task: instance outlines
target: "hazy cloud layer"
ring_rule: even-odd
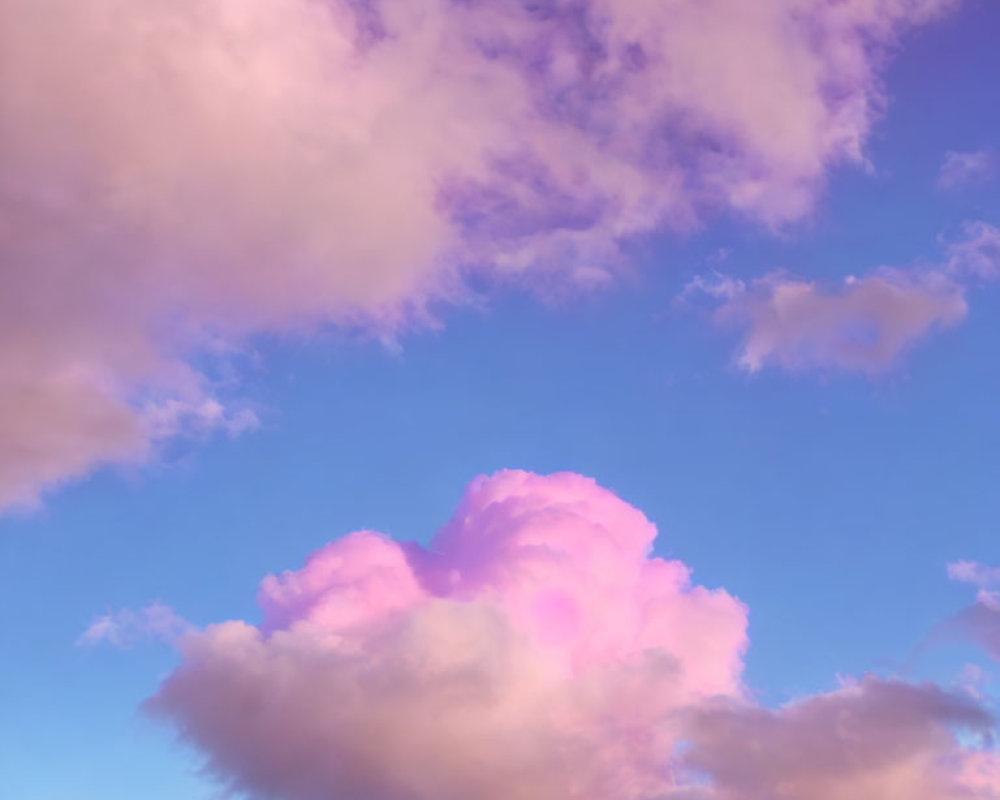
[[[1000,229],[979,221],[965,224],[962,237],[947,248],[946,258],[936,266],[904,268],[881,267],[861,276],[847,276],[839,286],[829,286],[780,271],[747,282],[725,275],[695,279],[684,289],[683,298],[706,294],[716,305],[712,318],[722,326],[743,329],[743,339],[737,358],[740,367],[752,373],[769,366],[790,370],[813,369],[842,369],[873,373],[888,369],[910,347],[933,330],[958,324],[968,313],[967,288],[1000,276]]]
[[[879,71],[901,32],[955,5],[947,0],[655,0],[603,0],[493,3],[434,0],[91,0],[0,0],[0,504],[35,501],[40,490],[108,461],[144,460],[159,441],[186,429],[241,428],[248,419],[189,359],[247,334],[335,323],[384,333],[426,321],[428,303],[465,299],[464,277],[474,270],[536,286],[595,285],[614,270],[621,240],[661,226],[686,227],[721,209],[777,226],[806,214],[831,164],[862,161],[865,136],[884,106]]]
[[[1000,568],[985,565],[971,561],[960,561],[948,565],[948,574],[952,579],[972,584],[978,588],[975,602],[960,612],[947,623],[945,627],[948,632],[957,633],[982,647],[993,659],[1000,660]]]
[[[979,185],[988,182],[995,176],[997,167],[997,155],[993,150],[987,149],[965,152],[947,151],[941,166],[938,178],[938,185],[944,189],[958,189],[963,187]]]
[[[452,518],[425,547],[398,543],[373,532],[352,533],[313,554],[302,569],[264,579],[259,593],[263,623],[227,622],[187,636],[182,642],[182,662],[149,705],[176,724],[186,740],[205,753],[211,772],[231,788],[281,800],[458,800],[470,797],[537,800],[763,800],[957,800],[998,798],[997,755],[972,743],[987,744],[993,721],[971,696],[873,678],[775,710],[756,707],[741,682],[747,610],[729,594],[691,584],[687,566],[649,556],[656,531],[641,513],[588,479],[572,474],[542,476],[510,471],[473,481]]]

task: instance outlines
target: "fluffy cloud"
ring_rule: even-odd
[[[614,269],[621,240],[660,226],[689,226],[714,209],[728,209],[774,226],[806,214],[830,164],[862,161],[864,139],[883,106],[879,69],[901,32],[955,5],[947,0],[670,0],[605,0],[492,3],[437,0],[146,0],[0,0],[0,504],[33,501],[41,489],[105,462],[145,459],[162,438],[198,426],[241,427],[214,382],[190,366],[192,357],[254,333],[336,324],[386,332],[427,321],[429,304],[467,298],[463,277],[474,271],[537,285],[593,283]],[[161,426],[165,408],[183,411]]]
[[[986,739],[993,720],[970,696],[874,678],[773,711],[753,706],[741,680],[747,610],[726,592],[692,585],[685,565],[649,556],[656,531],[644,515],[590,480],[570,473],[545,477],[510,471],[472,482],[454,515],[426,547],[398,543],[371,531],[351,534],[314,553],[302,569],[266,578],[261,587],[262,623],[227,622],[184,637],[181,663],[149,704],[207,756],[209,769],[233,790],[282,800],[518,798],[522,800],[675,798],[679,800],[883,800],[992,800],[998,796],[996,756],[989,750],[960,746],[954,731]]]
[[[949,246],[946,259],[938,266],[906,269],[881,267],[860,277],[848,276],[840,286],[829,287],[786,273],[771,273],[748,283],[720,274],[713,279],[697,278],[686,287],[682,297],[705,293],[715,302],[714,320],[721,325],[745,330],[737,360],[741,368],[753,373],[768,365],[785,369],[832,368],[873,373],[887,369],[911,346],[934,329],[955,325],[967,314],[966,290],[970,283],[993,280],[1000,274],[1000,229],[980,221],[965,224],[962,238]]]
[[[992,150],[984,149],[979,151],[964,152],[948,151],[941,166],[938,178],[938,185],[944,189],[956,189],[966,186],[980,184],[990,180],[994,176],[997,163],[996,155]]]
[[[670,784],[663,770],[678,736],[665,721],[670,712],[712,695],[738,696],[746,620],[745,608],[726,593],[691,585],[684,564],[648,557],[656,531],[641,513],[587,479],[571,474],[542,477],[516,471],[473,481],[453,518],[425,548],[399,544],[371,531],[352,534],[313,554],[303,569],[265,579],[259,592],[265,618],[260,626],[228,621],[184,640],[182,664],[151,703],[209,755],[212,769],[236,788],[261,795],[306,800],[343,796],[362,798],[537,798],[617,796],[648,796]]]

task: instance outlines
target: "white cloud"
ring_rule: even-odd
[[[140,642],[152,639],[175,643],[186,634],[194,630],[193,626],[174,612],[171,608],[160,603],[152,603],[138,610],[124,609],[99,617],[93,621],[78,639],[78,644],[88,646],[106,643],[116,647],[124,648]]]

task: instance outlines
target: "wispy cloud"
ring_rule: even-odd
[[[175,645],[185,634],[194,631],[194,626],[175,613],[172,608],[160,603],[152,603],[138,610],[124,609],[98,617],[87,628],[77,641],[79,645],[92,646],[104,643],[123,648],[149,640],[161,640]]]
[[[965,152],[948,151],[945,156],[938,175],[938,187],[950,190],[986,183],[995,177],[998,163],[997,153],[989,148],[975,151]]]

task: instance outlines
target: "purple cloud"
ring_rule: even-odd
[[[153,0],[129,4],[114,0],[0,0],[0,180],[4,188],[0,202],[0,506],[37,501],[40,491],[105,463],[148,459],[164,437],[201,425],[210,406],[222,428],[238,428],[241,413],[191,360],[256,333],[341,325],[383,336],[427,324],[437,303],[466,301],[471,270],[532,285],[600,285],[617,268],[622,241],[660,227],[689,227],[721,210],[777,227],[808,213],[831,164],[864,163],[864,142],[885,101],[880,79],[885,54],[901,33],[952,8],[950,0],[694,1],[485,2],[312,0]],[[164,408],[191,409],[163,427]]]
[[[997,158],[994,151],[987,149],[965,152],[947,151],[938,175],[938,187],[950,190],[985,183],[994,177],[997,165]]]

